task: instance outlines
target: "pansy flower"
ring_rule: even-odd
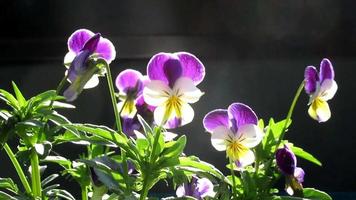
[[[198,178],[193,176],[190,182],[189,183],[185,183],[177,188],[176,193],[177,197],[181,197],[190,196],[195,198],[199,200],[201,200],[205,197],[213,197],[215,196],[215,192],[213,190],[214,187],[212,183],[209,179],[205,178]]]
[[[92,88],[98,85],[99,80],[98,76],[101,72],[106,70],[100,70],[96,65],[94,61],[99,58],[104,59],[108,64],[115,59],[116,55],[115,49],[113,45],[108,39],[101,37],[100,33],[94,33],[86,29],[81,29],[76,31],[69,37],[68,42],[68,49],[69,51],[66,55],[64,59],[64,64],[68,69],[66,72],[68,81],[71,82],[71,86],[64,91],[64,95],[68,101],[72,101],[76,99],[79,94],[83,89]]]
[[[137,100],[142,94],[144,82],[144,76],[138,71],[130,69],[129,69],[122,71],[117,77],[115,82],[117,87],[120,92],[119,94],[119,98],[121,101],[118,105],[118,106],[121,111],[121,116],[124,117],[133,118],[137,112],[136,105]]]
[[[208,113],[203,119],[203,123],[206,130],[211,133],[211,141],[214,148],[219,151],[226,151],[228,157],[233,161],[235,161],[237,167],[242,168],[254,162],[255,158],[253,151],[249,148],[253,148],[261,142],[263,136],[262,131],[257,125],[258,119],[253,110],[247,105],[240,103],[234,103],[229,106],[227,110],[221,109],[214,110]]]
[[[276,152],[276,162],[278,167],[285,176],[286,178],[286,186],[285,188],[287,193],[291,195],[299,195],[301,194],[303,189],[302,184],[304,180],[304,176],[305,174],[303,169],[299,167],[297,167],[297,160],[295,154],[289,149],[287,145],[284,145],[284,148],[278,149]]]
[[[197,102],[203,94],[196,86],[202,81],[205,75],[205,69],[200,60],[190,53],[182,52],[176,53],[159,53],[153,56],[149,62],[147,68],[147,74],[150,81],[144,88],[143,93],[144,99],[147,104],[156,107],[154,114],[154,120],[156,124],[161,125],[165,128],[175,128],[191,122],[194,116],[194,111],[189,104]]]
[[[324,122],[328,120],[331,116],[330,108],[327,102],[328,100],[332,99],[336,92],[338,87],[334,79],[334,72],[333,67],[330,61],[326,58],[321,61],[319,74],[314,66],[310,66],[306,67],[305,72],[305,90],[308,95],[310,95],[309,106],[308,112],[311,117],[319,122]]]

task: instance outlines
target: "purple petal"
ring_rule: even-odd
[[[129,69],[122,71],[117,77],[115,82],[118,89],[118,90],[123,92],[127,94],[128,91],[134,92],[137,94],[141,94],[143,89],[143,85],[142,80],[143,77],[141,73],[135,70]]]
[[[294,175],[294,173],[296,166],[296,158],[293,152],[285,145],[285,147],[277,150],[276,153],[276,159],[277,165],[282,172],[286,175]]]
[[[333,81],[334,77],[334,72],[333,67],[330,61],[326,58],[325,58],[321,61],[320,68],[320,80],[321,84],[325,79],[332,79]]]
[[[90,54],[94,53],[94,51],[95,51],[97,47],[101,36],[100,33],[97,33],[88,40],[86,42],[83,47],[81,51],[87,50],[91,53]]]
[[[178,56],[180,62],[183,69],[183,75],[184,77],[188,77],[192,79],[195,85],[198,85],[203,79],[205,75],[205,68],[201,61],[195,56],[189,53],[185,52],[178,52],[174,54],[177,56]]]
[[[228,108],[229,124],[233,131],[233,132],[237,132],[237,129],[241,126],[247,124],[253,124],[257,125],[258,121],[258,119],[256,115],[252,109],[248,106],[244,104],[240,103],[232,103]]]
[[[138,130],[142,127],[141,126],[139,122],[136,118],[123,118],[122,121],[123,122],[122,125],[123,132],[128,136],[131,137],[135,137],[135,135],[134,130]]]
[[[216,127],[221,126],[229,127],[228,113],[227,110],[221,109],[217,109],[210,112],[204,117],[203,122],[204,127],[207,131],[212,132]]]
[[[165,126],[169,129],[173,129],[178,127],[181,126],[182,122],[182,119],[180,118],[174,117],[174,118],[166,122]]]
[[[180,63],[177,57],[172,54],[166,53],[159,53],[155,55],[154,55],[149,62],[147,68],[147,72],[149,79],[154,80],[160,80],[164,82],[172,87],[172,86],[178,77],[179,78],[182,74],[182,68]]]
[[[115,59],[116,55],[116,51],[114,45],[113,46],[112,42],[105,38],[101,37],[95,52],[99,54],[97,55],[101,58],[105,59],[108,63],[109,64]]]
[[[305,85],[304,87],[307,94],[311,94],[315,92],[316,90],[318,78],[318,73],[315,67],[313,66],[307,66],[305,70],[304,76],[305,80]]]
[[[95,34],[89,30],[85,29],[80,29],[76,31],[69,37],[69,38],[67,43],[69,51],[74,51],[72,52],[78,53],[81,51],[84,46],[84,44]]]
[[[205,178],[202,178],[198,180],[197,185],[197,189],[199,193],[199,197],[201,198],[206,196],[212,193],[213,193],[213,189],[214,187],[212,183],[209,179]]]
[[[91,53],[87,50],[86,50],[79,52],[79,53],[74,59],[71,64],[69,69],[68,70],[68,78],[72,83],[77,77],[78,76],[86,71],[88,66],[87,67],[86,62]]]
[[[303,169],[299,167],[296,167],[294,172],[294,176],[298,181],[299,183],[303,183],[304,181],[304,179],[305,173]]]

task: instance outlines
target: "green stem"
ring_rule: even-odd
[[[42,197],[41,180],[40,174],[39,161],[37,153],[35,149],[36,148],[32,148],[30,157],[31,161],[31,165],[32,173],[31,172],[32,178],[32,190],[34,194],[35,197]]]
[[[159,139],[161,132],[161,126],[159,126],[156,130],[154,137],[154,141],[150,157],[149,162],[149,164],[145,172],[144,173],[144,177],[143,188],[141,191],[140,200],[142,200],[146,199],[151,182],[150,177],[151,179],[151,166],[153,165],[156,158],[156,156],[155,154]]]
[[[233,199],[237,199],[237,194],[236,187],[235,176],[234,171],[233,162],[230,158],[229,160],[230,164],[230,170],[232,178],[232,185]]]
[[[116,126],[118,130],[119,133],[122,134],[122,129],[120,117],[119,112],[117,106],[117,100],[115,94],[113,85],[111,71],[110,72],[110,67],[107,63],[105,66],[106,68],[107,74],[106,76],[109,88],[112,104],[114,110]]]
[[[87,186],[83,186],[82,188],[81,186],[81,190],[82,200],[88,200],[88,187]]]
[[[14,166],[19,177],[26,191],[26,193],[31,194],[32,192],[31,188],[23,171],[19,163],[11,149],[7,143],[5,143],[4,146],[4,148],[11,161]]]
[[[282,132],[277,143],[276,150],[277,150],[279,146],[283,139],[287,129],[288,124],[291,118],[295,107],[298,99],[300,95],[303,90],[305,82],[303,80],[302,82],[297,90],[287,115],[286,120],[284,126],[282,130]]]

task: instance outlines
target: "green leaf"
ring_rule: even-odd
[[[44,162],[49,162],[56,163],[60,165],[64,168],[66,169],[70,169],[71,167],[71,161],[61,156],[47,156],[46,158],[41,161]]]
[[[0,89],[0,99],[2,99],[4,101],[15,110],[18,111],[20,111],[20,107],[19,103],[15,97],[10,93],[4,90]]]
[[[11,178],[0,178],[0,188],[3,188],[8,190],[16,194],[18,193],[18,188],[16,184],[15,184]]]
[[[146,157],[147,152],[148,154],[148,149],[149,143],[147,139],[137,139],[136,141],[136,145],[139,152],[142,157]]]
[[[332,200],[332,198],[325,192],[312,188],[305,188],[304,187],[303,192],[304,197],[312,200]]]
[[[51,175],[47,177],[43,180],[42,181],[41,183],[42,187],[45,186],[52,181],[58,177],[60,176],[57,174],[51,174]]]
[[[18,89],[17,85],[13,82],[12,83],[13,89],[16,96],[16,98],[18,102],[20,107],[22,107],[26,106],[27,103],[26,100],[19,89]]]
[[[145,135],[149,134],[152,134],[153,133],[152,129],[144,119],[139,115],[137,115],[137,117],[140,123],[143,128],[145,133],[147,134]]]
[[[302,148],[294,146],[291,146],[291,150],[293,151],[295,155],[299,157],[309,161],[319,166],[322,166],[322,164],[319,160],[309,153],[303,150]]]
[[[179,166],[177,167],[184,169],[197,169],[197,170],[211,174],[218,178],[222,180],[225,180],[225,177],[222,172],[221,172],[216,168],[212,165],[206,162],[200,160],[196,157],[192,156],[188,157],[180,157],[179,160]]]
[[[47,197],[59,197],[67,200],[75,200],[75,199],[68,191],[59,189],[53,189],[49,191],[46,194]],[[52,199],[53,199],[53,198],[49,198]],[[56,199],[58,198],[55,198]]]
[[[181,155],[185,147],[186,143],[186,137],[187,136],[183,135],[176,141],[166,143],[166,145],[164,149],[160,156],[160,159],[164,159],[172,157],[176,157]],[[172,143],[172,145],[170,146],[166,146],[170,143]]]
[[[13,197],[13,195],[10,195],[4,192],[0,191],[0,199],[5,200],[18,200],[18,199]]]

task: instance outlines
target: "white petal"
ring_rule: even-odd
[[[239,166],[236,167],[240,168],[244,168],[244,167],[249,165],[253,163],[255,161],[255,157],[253,152],[252,150],[248,150],[243,156],[241,156],[237,162],[239,163]]]
[[[137,139],[146,139],[145,135],[140,132],[136,130],[134,130],[134,133]]]
[[[185,192],[184,185],[181,185],[177,188],[176,193],[177,197],[181,197],[185,196]]]
[[[262,139],[263,136],[262,131],[259,127],[253,124],[248,124],[241,126],[238,130],[238,134],[236,135],[240,135],[240,140],[239,138],[240,143],[244,145],[245,147],[250,148],[254,147],[260,143]]]
[[[164,105],[156,107],[156,109],[154,111],[154,120],[157,125],[163,125],[163,122],[164,118],[163,120],[166,111],[166,107]]]
[[[143,93],[144,101],[148,104],[152,106],[161,106],[168,98],[170,96],[171,90],[164,82],[156,80],[152,81],[150,81],[144,88]]]
[[[182,104],[181,112],[182,116],[178,116],[178,118],[181,117],[182,121],[182,122],[181,126],[185,125],[189,123],[193,120],[194,116],[194,111],[190,105],[185,103]]]
[[[213,146],[216,150],[221,151],[225,151],[226,149],[226,140],[230,140],[229,135],[233,134],[230,129],[224,126],[218,126],[212,131],[211,140]]]
[[[98,75],[94,74],[90,80],[85,84],[84,89],[88,89],[96,87],[99,83],[99,79]]]
[[[67,69],[68,67],[69,69],[70,65],[76,56],[76,54],[74,52],[70,51],[65,55],[64,60],[64,64]]]
[[[184,77],[180,77],[176,82],[173,89],[174,94],[177,94],[182,101],[189,103],[193,103],[197,102],[204,93],[196,87],[191,79]]]
[[[330,79],[325,79],[322,84],[320,88],[320,93],[319,98],[325,101],[332,99],[336,92],[338,88],[337,84],[334,80]]]

